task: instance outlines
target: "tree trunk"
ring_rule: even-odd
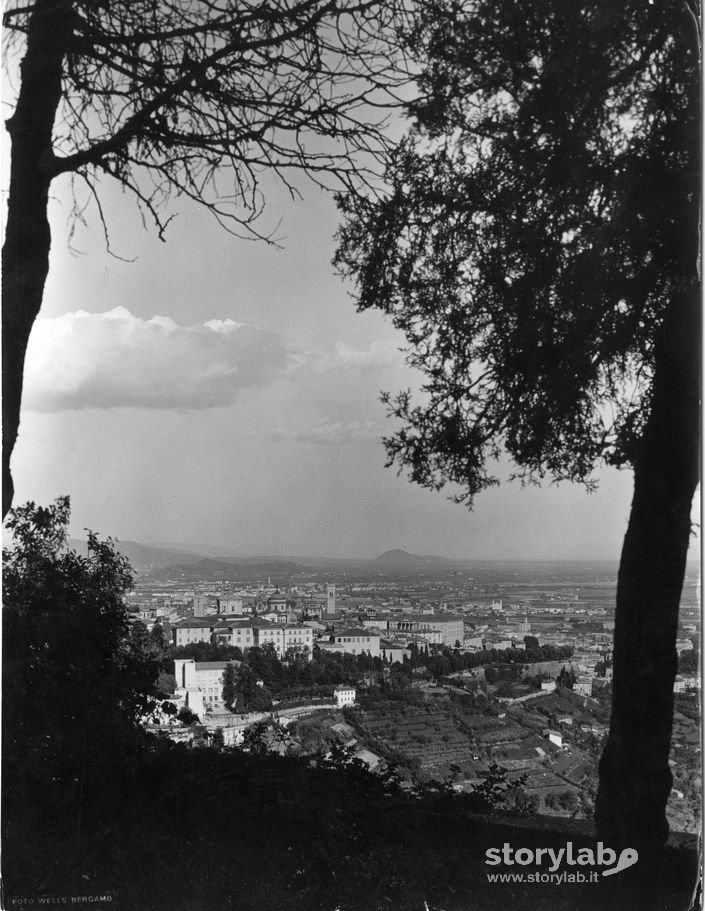
[[[684,274],[690,274],[671,306],[657,340],[653,396],[650,415],[634,466],[634,494],[619,569],[615,623],[612,715],[609,737],[601,760],[596,815],[598,837],[614,848],[663,845],[668,835],[665,809],[672,783],[669,760],[673,713],[673,688],[677,667],[676,641],[679,606],[691,530],[690,519],[692,500],[698,483],[700,419],[700,302],[698,282],[694,276],[698,244],[697,213],[685,213],[684,248]]]
[[[49,261],[51,239],[47,212],[48,196],[53,164],[52,135],[54,121],[62,90],[62,65],[71,31],[71,0],[37,0],[29,24],[26,53],[21,65],[21,85],[15,112],[6,124],[12,144],[6,235],[2,253],[2,407],[3,433],[3,518],[12,504],[13,484],[10,469],[10,459],[18,435],[25,355],[31,329],[40,310]]]

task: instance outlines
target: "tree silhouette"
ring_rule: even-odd
[[[223,684],[222,699],[226,706],[231,710],[237,699],[237,675],[234,664],[228,663],[223,673]]]
[[[15,545],[3,553],[3,823],[5,832],[15,834],[59,819],[82,828],[85,806],[92,806],[92,814],[114,812],[139,755],[145,736],[139,721],[155,710],[161,655],[143,628],[131,626],[124,596],[132,584],[132,569],[111,540],[101,541],[91,533],[85,558],[66,548],[70,501],[64,497],[47,509],[28,504],[12,511],[6,521]]]
[[[403,427],[385,441],[389,457],[417,483],[438,490],[449,481],[462,485],[454,499],[470,505],[476,493],[499,482],[488,464],[507,452],[524,482],[548,477],[594,485],[594,470],[600,463],[634,469],[634,496],[620,564],[615,625],[613,711],[609,739],[601,761],[596,817],[602,836],[614,844],[666,839],[665,803],[672,783],[668,760],[672,719],[677,615],[690,533],[690,508],[698,479],[700,330],[699,261],[699,29],[691,3],[662,5],[610,0],[576,4],[553,0],[499,4],[475,0],[430,0],[408,38],[409,51],[420,67],[421,98],[410,107],[416,125],[392,156],[388,170],[389,194],[382,200],[351,193],[340,201],[346,218],[337,261],[358,283],[360,309],[381,308],[406,335],[408,362],[425,373],[421,403],[408,392],[383,397]]]
[[[63,173],[85,185],[109,239],[98,193],[101,176],[114,179],[135,198],[145,220],[153,221],[162,239],[168,223],[167,203],[179,196],[204,204],[222,225],[252,237],[261,236],[255,224],[263,206],[262,175],[274,172],[296,196],[292,173],[301,170],[320,183],[332,176],[339,187],[365,174],[384,145],[383,114],[406,78],[394,54],[395,32],[405,5],[374,0],[164,0],[29,0],[9,0],[4,13],[7,65],[21,59],[17,100],[7,126],[11,139],[10,186],[3,263],[3,516],[11,504],[13,490],[9,465],[18,430],[25,353],[32,326],[41,307],[51,239],[46,207],[52,182]],[[86,207],[76,201],[74,219],[83,219]]]

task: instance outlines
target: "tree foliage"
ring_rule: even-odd
[[[237,700],[237,673],[233,664],[228,664],[223,673],[223,684],[222,697],[223,701],[228,708],[232,708]]]
[[[699,651],[696,647],[692,649],[684,650],[680,652],[678,663],[678,673],[688,675],[697,675],[700,670],[700,664]]]
[[[243,663],[239,670],[236,688],[237,694],[236,710],[241,713],[267,711],[272,708],[272,694],[248,664]]]
[[[211,661],[218,661],[241,660],[243,656],[240,647],[210,642],[193,642],[185,645],[171,646],[166,650],[166,663],[173,669],[173,660],[181,658],[191,658],[198,662]]]
[[[673,778],[669,766],[677,619],[690,535],[690,510],[699,475],[701,301],[699,291],[700,143],[699,10],[690,0],[669,6],[627,0],[568,3],[558,0],[498,4],[480,0],[430,0],[407,35],[407,45],[420,70],[421,97],[410,106],[415,126],[389,160],[389,195],[379,200],[351,194],[340,201],[346,220],[341,231],[338,264],[357,280],[359,308],[379,307],[407,337],[407,361],[425,376],[420,404],[409,391],[383,396],[402,427],[386,440],[388,459],[421,485],[438,490],[451,481],[461,486],[452,499],[471,505],[477,492],[499,482],[491,463],[507,453],[525,483],[548,477],[594,485],[594,469],[604,464],[634,469],[634,494],[620,561],[615,618],[613,700],[609,738],[601,759],[596,821],[601,838],[618,846],[665,842],[669,830],[665,810]]]
[[[516,776],[512,781],[508,777],[508,770],[497,763],[493,762],[481,773],[482,779],[479,783],[472,785],[468,799],[469,805],[477,812],[489,812],[501,809],[512,810],[527,815],[532,809],[523,791],[523,787],[527,779],[527,775]]]
[[[549,476],[591,483],[596,464],[632,465],[651,405],[657,334],[672,298],[698,283],[692,237],[697,227],[698,161],[698,56],[686,8],[627,2],[564,3],[559,0],[497,4],[476,0],[436,0],[427,4],[407,37],[410,53],[419,61],[421,96],[410,108],[416,125],[392,156],[388,170],[389,194],[382,200],[350,195],[341,201],[345,219],[337,263],[357,280],[359,309],[380,308],[406,334],[408,363],[424,372],[424,397],[418,405],[408,391],[384,399],[404,426],[386,441],[388,456],[422,485],[438,489],[450,480],[462,486],[456,498],[470,504],[475,493],[497,482],[489,463],[506,450],[526,480]]]
[[[52,37],[61,67],[61,93],[57,103],[53,141],[41,168],[50,178],[66,172],[81,178],[93,195],[99,175],[108,175],[130,191],[163,233],[168,221],[161,213],[163,204],[180,194],[209,207],[217,217],[257,233],[252,224],[262,209],[261,175],[270,169],[286,182],[296,168],[321,181],[327,173],[347,182],[365,162],[355,160],[358,153],[379,153],[383,143],[378,105],[394,103],[395,89],[405,80],[390,40],[398,8],[359,0],[276,0],[270,3],[173,0],[97,3],[80,0],[9,2],[3,16],[10,51],[25,52],[50,17],[60,27]],[[11,135],[22,125],[9,121]]]
[[[87,557],[65,548],[70,504],[65,496],[46,509],[30,503],[11,512],[6,524],[13,537],[13,548],[4,551],[3,596],[3,702],[4,782],[13,786],[7,791],[6,815],[18,825],[22,815],[36,811],[49,814],[60,805],[72,819],[80,816],[87,795],[101,789],[118,793],[122,766],[144,738],[138,721],[155,708],[156,684],[162,659],[142,624],[131,625],[124,597],[132,584],[132,569],[110,539],[103,541],[89,532]]]

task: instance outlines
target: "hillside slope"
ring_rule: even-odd
[[[528,849],[595,846],[594,837],[584,823],[473,816],[459,799],[437,795],[419,799],[381,789],[379,781],[362,772],[318,769],[298,761],[164,745],[144,758],[119,811],[104,814],[97,805],[78,827],[58,813],[53,824],[32,825],[32,813],[4,833],[4,896],[9,908],[23,896],[109,895],[109,901],[91,907],[129,911],[382,911],[494,911],[498,908],[553,911],[688,911],[697,870],[695,847],[670,848],[641,858],[636,867],[589,884],[487,882],[486,850],[507,844]],[[529,870],[515,867],[498,871]]]

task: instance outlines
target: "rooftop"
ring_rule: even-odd
[[[177,623],[172,624],[173,628],[179,629],[192,628],[210,628],[213,624],[213,617],[206,617],[204,618],[189,618],[175,622]]]
[[[417,622],[429,625],[453,622],[463,622],[463,617],[461,616],[449,613],[437,614],[423,614],[408,612],[396,615],[393,619],[406,622]]]

